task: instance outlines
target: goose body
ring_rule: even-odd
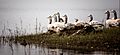
[[[64,23],[62,22],[55,22],[53,25],[55,33],[56,32],[60,32],[60,31],[64,30],[65,26],[66,27]]]
[[[58,12],[58,19],[56,14],[54,14],[52,18],[51,16],[47,17],[49,18],[48,30],[54,31],[55,32],[59,32],[63,30],[67,27],[66,22],[67,24],[67,15],[65,19],[64,18],[64,23],[63,20],[61,23],[60,20],[60,14]],[[52,19],[53,17],[55,22],[52,23]]]
[[[99,24],[103,24],[101,22],[97,21],[93,21],[89,22],[90,25]]]
[[[49,30],[53,30],[54,27],[53,24],[48,24],[47,29]]]
[[[110,19],[108,20],[106,20],[106,27],[108,28],[113,27],[117,27],[118,23],[118,22],[115,21],[117,20]]]
[[[76,21],[72,24],[75,24],[77,26],[83,25],[87,22],[77,19],[74,20]]]
[[[63,28],[66,28],[66,25],[62,22],[56,22],[52,24],[49,24],[48,26],[48,30],[56,32],[59,32],[65,29]]]

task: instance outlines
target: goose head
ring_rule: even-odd
[[[105,10],[105,14],[109,14],[111,13],[107,10],[106,12]]]
[[[111,10],[111,13],[116,13],[116,11],[115,10]]]
[[[108,10],[104,13],[107,15],[107,20],[111,18],[109,18],[110,16],[110,12]]]
[[[111,13],[115,14],[114,15],[114,19],[117,19],[117,14],[115,10],[111,10]]]

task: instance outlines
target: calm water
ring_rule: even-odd
[[[109,52],[97,51],[86,53],[82,53],[78,52],[81,50],[77,51],[71,50],[57,49],[51,49],[44,47],[36,45],[31,45],[23,46],[19,44],[15,44],[10,42],[5,42],[7,41],[0,40],[0,55],[115,55],[119,55],[120,53],[118,54],[118,52]]]

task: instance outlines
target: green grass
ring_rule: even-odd
[[[49,33],[43,33],[35,35],[28,35],[16,37],[15,40],[21,43],[22,42],[25,40],[28,44],[37,44],[49,47],[50,48],[55,48],[70,49],[78,50],[89,51],[96,50],[111,51],[119,51],[120,49],[120,28],[113,28],[109,29],[105,29],[100,32],[91,32],[87,34],[77,34],[73,36],[74,35],[67,34],[65,33],[64,35],[64,33],[60,35],[59,34],[51,33],[53,34]]]

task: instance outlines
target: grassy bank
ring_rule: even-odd
[[[15,39],[17,42],[31,44],[37,44],[49,47],[50,48],[56,48],[71,49],[78,50],[89,51],[96,50],[111,51],[119,51],[120,49],[120,28],[114,28],[110,29],[104,29],[103,31],[99,32],[92,32],[85,34],[75,34],[77,35],[63,34],[61,35],[53,33],[52,34],[50,33],[45,33],[34,35],[28,35],[16,37]]]

